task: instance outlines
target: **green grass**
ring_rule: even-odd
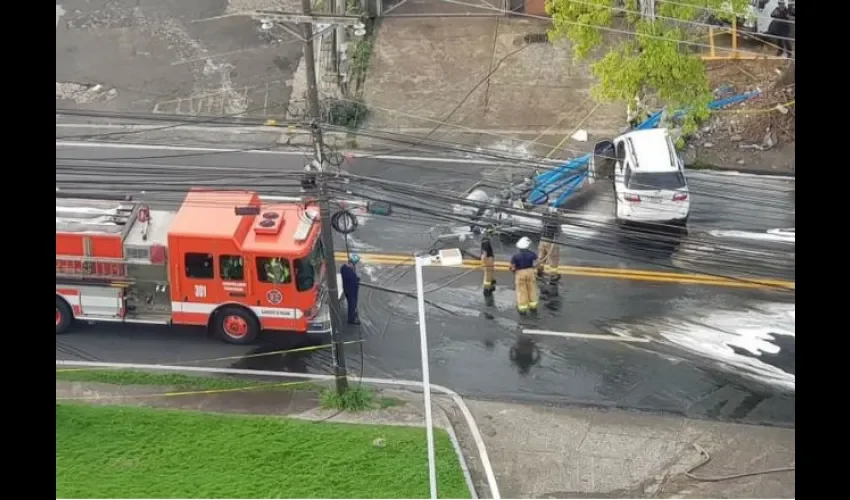
[[[428,498],[428,476],[425,431],[419,428],[321,423],[269,417],[239,416],[146,408],[73,405],[61,404],[56,409],[56,498]],[[440,494],[441,498],[471,498],[447,432],[438,429],[435,434]]]
[[[99,370],[68,370],[56,369],[56,380],[79,382],[89,382],[119,385],[136,385],[169,386],[175,387],[181,390],[210,390],[268,386],[268,389],[279,389],[321,390],[323,386],[313,382],[299,382],[292,385],[283,385],[291,382],[271,382],[232,377],[202,376],[195,376],[171,373],[160,373],[140,371],[103,369]]]

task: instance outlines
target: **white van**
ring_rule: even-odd
[[[690,210],[690,198],[682,161],[676,151],[668,130],[663,128],[632,131],[613,139],[614,166],[613,172],[617,221],[622,222],[634,222],[686,226]]]

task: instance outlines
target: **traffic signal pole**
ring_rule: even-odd
[[[313,39],[313,22],[303,22],[301,25],[304,42],[304,53],[307,84],[307,101],[311,124],[311,132],[314,149],[314,164],[312,168],[318,169],[317,175],[321,221],[321,237],[326,267],[325,271],[327,298],[330,310],[331,328],[331,346],[336,389],[338,394],[343,395],[348,389],[347,371],[343,343],[338,340],[342,329],[341,316],[340,293],[337,280],[337,268],[334,255],[333,232],[331,221],[330,195],[327,189],[327,173],[322,132],[320,125],[320,111]],[[304,16],[311,16],[311,0],[302,0],[303,12]]]

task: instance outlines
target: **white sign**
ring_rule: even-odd
[[[296,309],[282,308],[260,308],[258,312],[261,317],[272,317],[290,319],[297,319]]]
[[[194,288],[194,294],[196,298],[206,298],[207,296],[207,289],[205,285],[195,285]]]

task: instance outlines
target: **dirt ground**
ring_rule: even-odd
[[[791,63],[787,60],[772,59],[766,60],[711,61],[707,63],[709,79],[717,98],[758,90],[762,93],[755,98],[716,112],[695,137],[687,151],[685,162],[751,170],[765,170],[780,173],[793,173],[795,164],[795,88],[793,84],[777,87],[773,87],[785,68]]]

